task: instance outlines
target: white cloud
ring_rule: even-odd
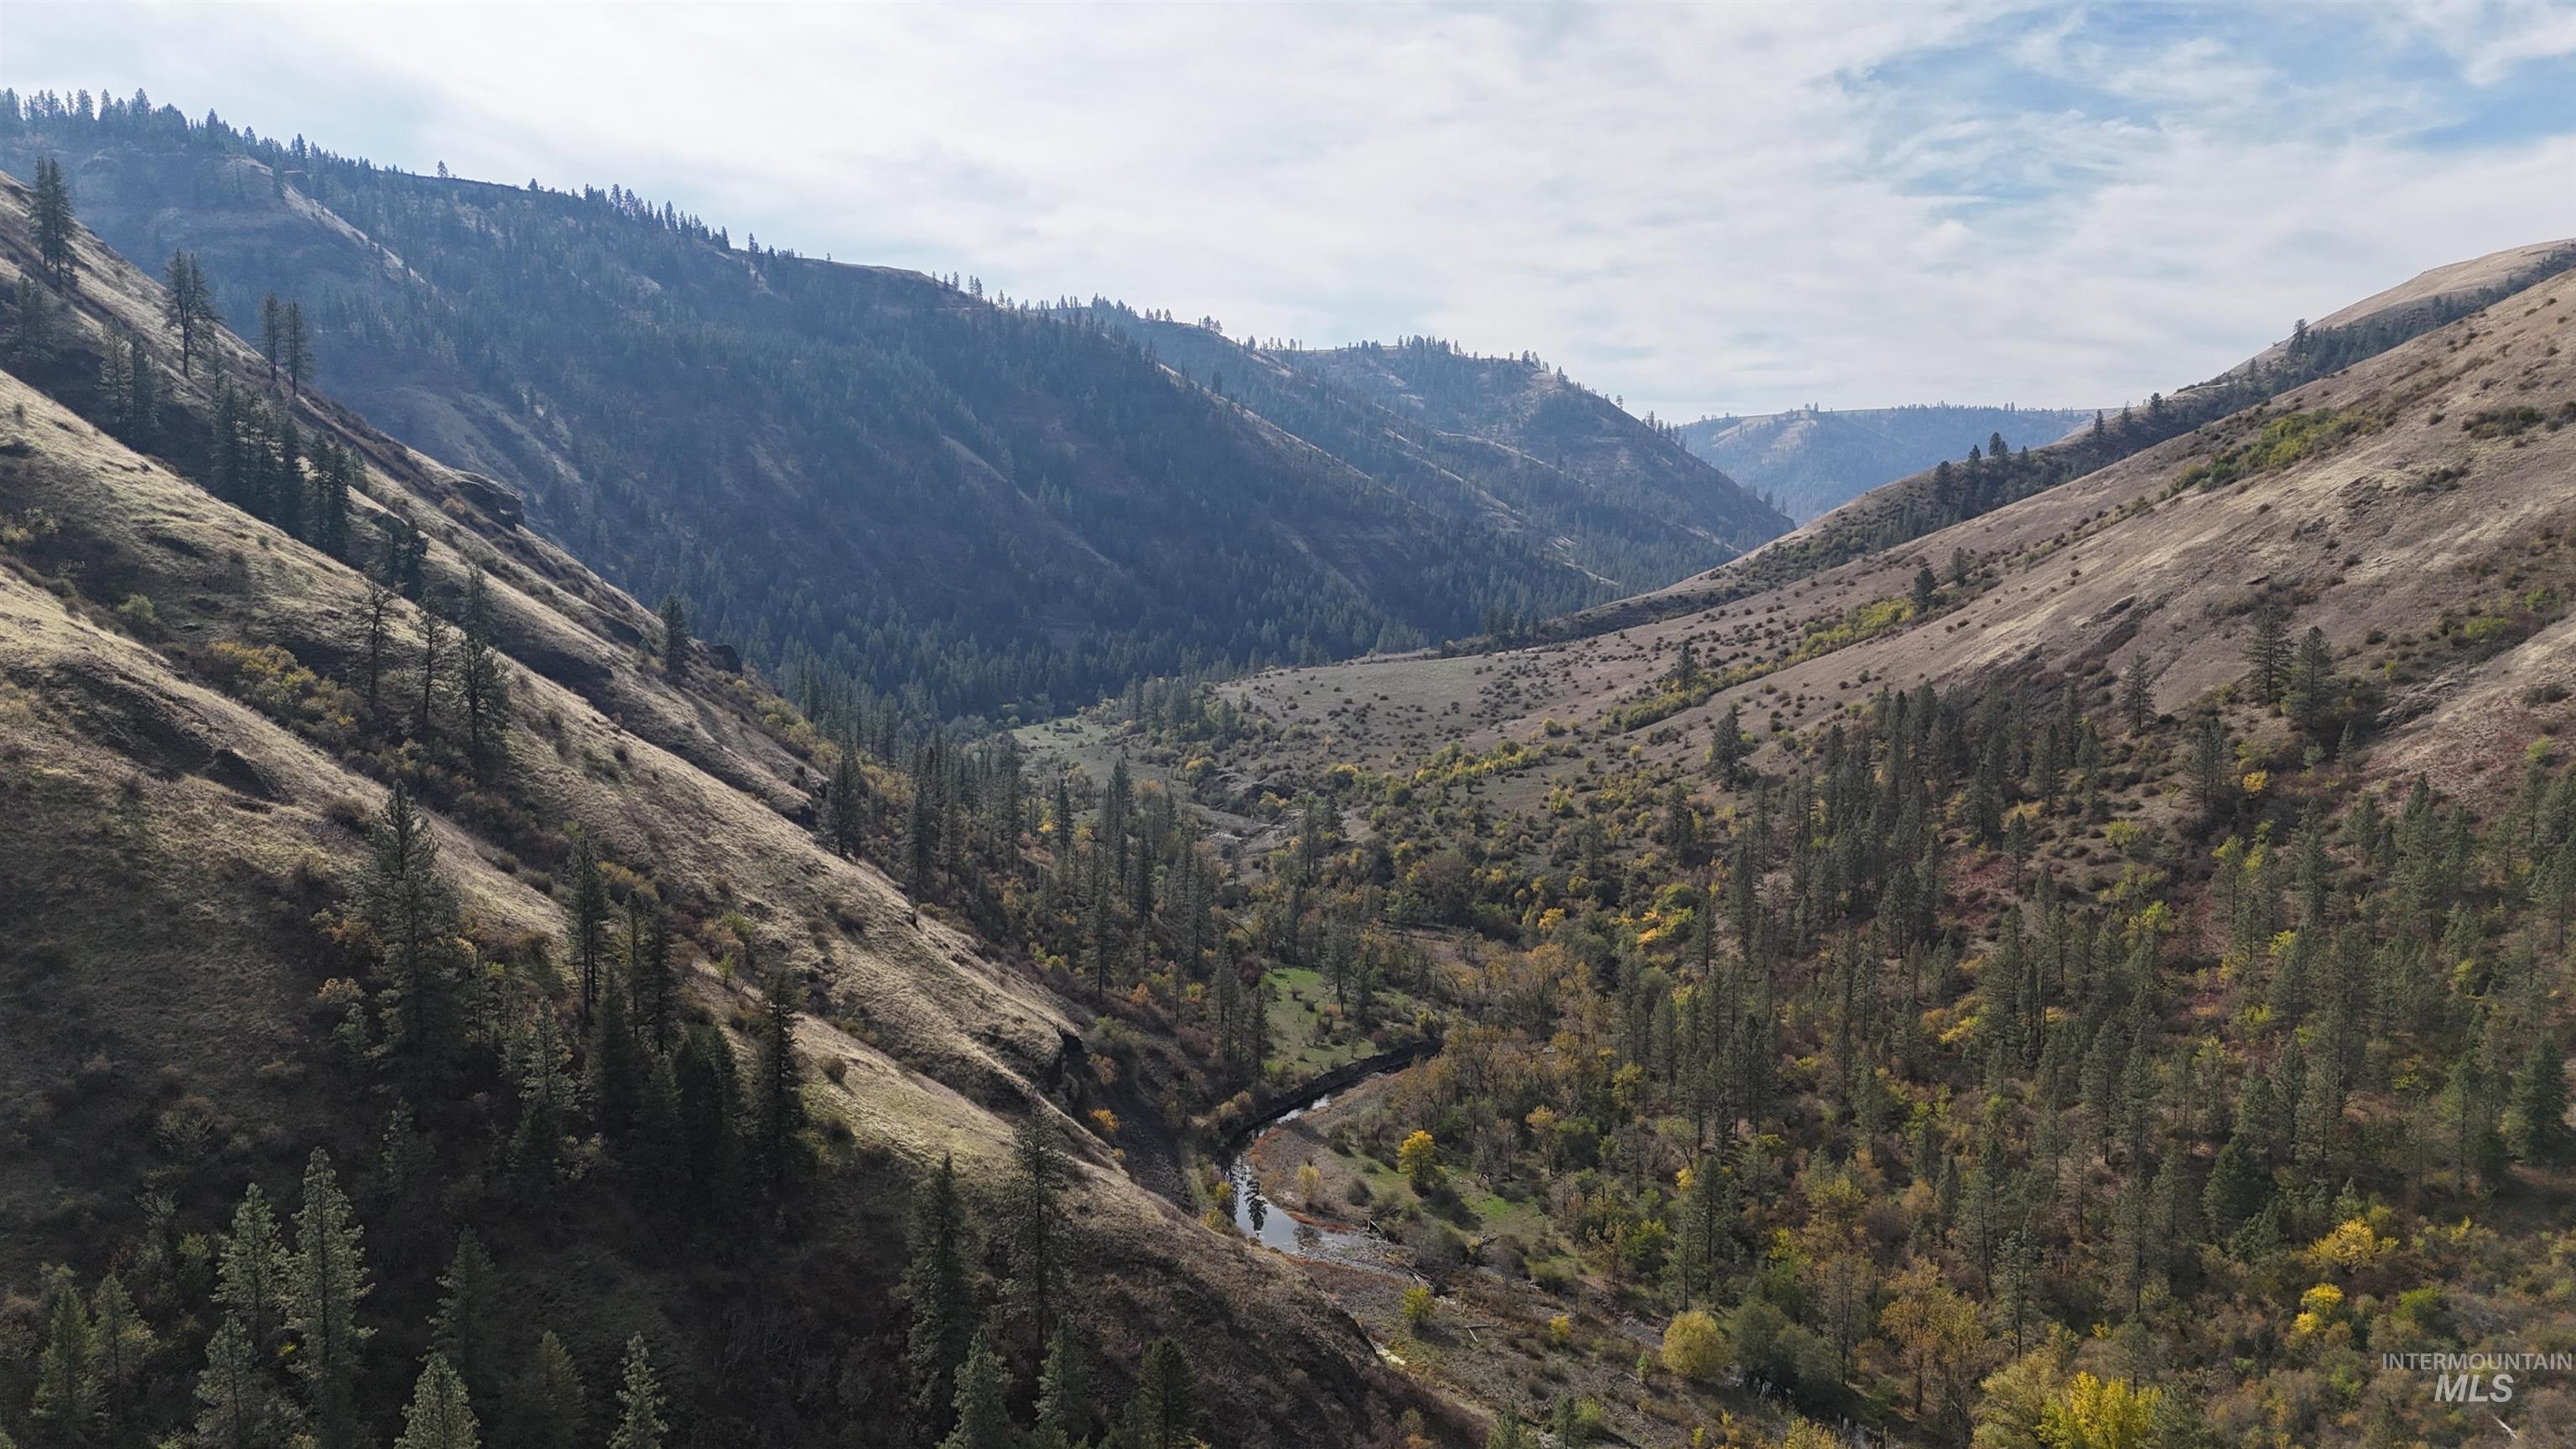
[[[2564,7],[2433,6],[2354,33],[2327,62],[2267,52],[2265,30],[2313,41],[2294,20],[2231,25],[2228,12],[2124,14],[1959,4],[1455,9],[1406,6],[749,6],[64,9],[16,1],[0,77],[21,87],[111,84],[398,164],[558,185],[618,181],[775,244],[843,258],[971,272],[1017,296],[1104,293],[1257,332],[1323,342],[1431,331],[1489,352],[1538,351],[1643,412],[1975,398],[2070,404],[2120,401],[2210,374],[2286,329],[2431,264],[2575,230],[2567,135],[2526,135],[2429,151],[2415,139],[2474,101],[2401,73],[2395,62],[2436,52],[2466,92],[2576,50]]]

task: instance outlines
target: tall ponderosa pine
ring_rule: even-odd
[[[112,1272],[104,1276],[93,1298],[94,1361],[103,1403],[112,1429],[123,1429],[125,1416],[134,1406],[143,1370],[156,1345],[156,1336],[118,1275]]]
[[[285,341],[284,302],[273,292],[265,295],[262,300],[258,341],[258,349],[266,363],[266,383],[273,390],[276,384]]]
[[[1081,1344],[1069,1330],[1059,1327],[1050,1339],[1041,1368],[1035,1423],[1031,1437],[1031,1449],[1068,1449],[1086,1434],[1090,1417],[1087,1378]]]
[[[469,1229],[460,1235],[455,1254],[439,1281],[441,1293],[431,1324],[433,1345],[463,1380],[471,1397],[488,1408],[497,1401],[508,1352],[498,1270],[479,1236]]]
[[[493,643],[495,621],[486,574],[478,567],[469,570],[460,624],[457,675],[467,718],[468,756],[478,769],[488,769],[504,740],[509,706],[509,687],[504,658]]]
[[[542,1334],[516,1385],[514,1423],[516,1442],[528,1449],[578,1449],[585,1393],[566,1347],[551,1329]]]
[[[290,1264],[288,1324],[298,1343],[292,1365],[305,1387],[323,1449],[346,1449],[357,1442],[359,1426],[354,1392],[364,1346],[375,1330],[358,1322],[358,1307],[373,1289],[362,1249],[362,1229],[338,1184],[326,1152],[314,1150],[304,1176],[304,1200],[297,1217],[295,1252]]]
[[[2122,676],[2121,695],[2121,715],[2127,731],[2132,736],[2143,735],[2154,720],[2152,685],[2144,654],[2135,654]]]
[[[956,1370],[966,1353],[974,1326],[966,1276],[964,1230],[953,1159],[944,1156],[939,1168],[918,1191],[910,1234],[911,1257],[903,1280],[911,1310],[905,1358],[918,1443],[934,1443],[944,1436],[953,1410]]]
[[[58,160],[48,157],[39,159],[36,169],[34,209],[34,226],[39,260],[58,286],[71,286],[76,282],[77,264],[73,241],[75,226],[72,193]]]
[[[675,593],[664,597],[658,610],[662,630],[661,653],[666,672],[675,678],[685,671],[690,637],[688,613],[685,605]]]
[[[420,1055],[435,1053],[444,1039],[452,991],[451,943],[456,923],[455,901],[439,870],[437,841],[428,816],[417,807],[404,783],[395,782],[372,834],[369,857],[358,895],[362,914],[383,947],[387,982],[380,994],[389,1031],[388,1049]]]
[[[579,972],[581,1022],[591,1023],[602,988],[607,952],[607,932],[610,902],[597,848],[587,833],[576,834],[569,892],[571,900],[570,952]]]
[[[31,1413],[45,1443],[71,1448],[91,1444],[103,1409],[94,1321],[79,1289],[66,1272],[58,1275],[53,1286],[45,1345],[39,1354]]]
[[[1154,1340],[1141,1361],[1129,1415],[1129,1428],[1140,1449],[1191,1449],[1198,1413],[1198,1386],[1195,1372],[1178,1341],[1167,1334]]]
[[[865,827],[866,791],[855,748],[844,748],[839,751],[825,790],[818,817],[818,834],[825,845],[835,853],[846,856],[855,852],[862,841]]]
[[[608,1449],[660,1449],[667,1426],[662,1416],[664,1402],[644,1338],[639,1334],[631,1337],[627,1345],[617,1397],[619,1406],[619,1421],[608,1441]]]
[[[439,712],[438,705],[447,682],[441,670],[448,667],[449,626],[433,600],[424,595],[421,604],[422,646],[419,687],[414,733],[423,746],[435,743]]]
[[[396,1449],[479,1449],[479,1427],[463,1381],[442,1355],[432,1352],[426,1360],[405,1413],[403,1429],[394,1442]]]
[[[1060,1273],[1059,1248],[1055,1233],[1059,1192],[1069,1168],[1038,1108],[1025,1111],[1015,1127],[1012,1150],[1013,1175],[1007,1212],[1010,1249],[1010,1296],[1015,1308],[1031,1322],[1035,1343],[1051,1343],[1052,1311]]]
[[[1014,1438],[1005,1397],[1008,1387],[1003,1369],[986,1332],[977,1331],[958,1373],[954,1402],[955,1426],[941,1442],[940,1449],[1012,1449]]]
[[[2277,605],[2267,601],[2258,608],[2246,649],[2252,691],[2259,702],[2269,704],[2279,698],[2284,675],[2289,662],[2289,642],[2285,616]]]
[[[807,1118],[795,1048],[798,994],[801,989],[795,970],[783,966],[774,973],[764,1006],[762,1029],[753,1071],[753,1146],[764,1186],[773,1194],[783,1193],[792,1183],[802,1159]]]
[[[165,274],[163,313],[165,321],[180,337],[183,377],[191,374],[193,358],[208,333],[223,320],[214,305],[211,290],[196,254],[174,250]]]
[[[261,1449],[281,1441],[277,1398],[261,1358],[254,1347],[252,1335],[238,1315],[228,1313],[208,1343],[205,1365],[195,1383],[197,1443],[204,1449]]]
[[[300,302],[289,301],[284,307],[278,364],[287,374],[291,398],[300,398],[301,383],[311,374],[314,362],[311,338]]]
[[[2565,1073],[2565,1055],[2548,1032],[2536,1034],[2512,1084],[2508,1114],[2512,1149],[2521,1160],[2546,1168],[2558,1168],[2576,1161],[2576,1131],[2568,1123],[2569,1095]]]
[[[360,653],[365,681],[364,697],[372,720],[380,709],[383,680],[392,663],[394,643],[394,624],[399,615],[398,596],[382,583],[370,579],[360,609]]]
[[[234,1216],[219,1257],[216,1302],[240,1320],[254,1350],[263,1350],[283,1325],[289,1294],[288,1256],[273,1212],[259,1184],[249,1186]]]

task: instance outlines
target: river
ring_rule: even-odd
[[[1344,1224],[1316,1214],[1310,1204],[1302,1215],[1268,1199],[1261,1186],[1255,1160],[1258,1149],[1275,1133],[1309,1114],[1329,1106],[1336,1096],[1369,1079],[1408,1068],[1438,1048],[1436,1037],[1335,1069],[1312,1082],[1294,1104],[1247,1129],[1236,1141],[1223,1166],[1231,1186],[1233,1222],[1242,1235],[1290,1255],[1367,1266],[1385,1267],[1386,1241],[1369,1229]]]

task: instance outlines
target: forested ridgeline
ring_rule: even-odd
[[[1301,350],[1274,340],[1228,339],[1213,318],[1193,323],[1095,298],[1084,310],[1144,342],[1158,360],[1264,419],[1463,521],[1498,517],[1617,589],[1649,589],[1721,561],[1787,529],[1788,519],[1717,471],[1698,462],[1653,424],[1630,416],[1531,357],[1474,358],[1429,341],[1363,351],[1405,360],[1444,357],[1492,380],[1453,405],[1425,411],[1421,398],[1345,378],[1336,353]]]
[[[704,632],[773,667],[792,662],[851,675],[925,719],[1067,710],[1147,675],[1339,657],[1472,633],[1490,617],[1538,617],[1600,599],[1606,585],[1574,562],[1597,555],[1658,583],[1712,555],[1660,516],[1559,507],[1525,524],[1459,508],[1454,493],[1291,442],[1158,366],[1136,341],[1087,313],[984,295],[982,284],[801,258],[614,187],[575,193],[414,175],[134,99],[0,99],[0,160],[21,173],[56,155],[100,234],[134,256],[197,255],[214,310],[245,326],[269,293],[299,304],[310,356],[337,396],[424,451],[524,488],[541,527],[634,594],[691,598]],[[1544,529],[1599,527],[1566,561],[1550,556]],[[1768,532],[1753,515],[1725,535],[1738,547]]]

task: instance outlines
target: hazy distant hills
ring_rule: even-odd
[[[1704,418],[1679,429],[1684,445],[1747,486],[1768,495],[1801,524],[1881,484],[1927,468],[1944,458],[1964,458],[1971,446],[1983,447],[1997,433],[2013,448],[2042,445],[2091,420],[2091,409],[1991,407],[1934,404],[1875,409],[1832,410],[1804,409],[1761,416]]]

